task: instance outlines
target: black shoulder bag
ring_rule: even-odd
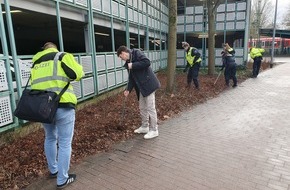
[[[50,123],[48,124],[54,123],[55,119],[55,115],[57,110],[60,99],[63,94],[67,89],[70,83],[67,84],[57,96],[56,92],[41,90],[27,89],[28,83],[30,79],[30,77],[27,82],[24,90],[15,110],[14,115],[20,119],[25,120],[44,123]],[[59,59],[54,59],[55,62]],[[32,67],[33,68],[34,64]]]

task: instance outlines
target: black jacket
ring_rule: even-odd
[[[194,57],[195,57],[193,61],[193,63],[197,63],[196,62],[201,56],[201,55],[198,50],[199,49],[197,49],[194,47],[192,47],[191,56]],[[192,66],[187,62],[186,66],[184,70],[185,73],[188,69],[189,68],[193,66],[192,64]],[[190,49],[190,46],[186,52],[187,55]]]
[[[223,58],[223,62],[222,69],[225,67],[226,69],[230,67],[236,66],[235,60],[235,56],[231,54],[227,54],[229,55],[223,55],[222,60]]]
[[[138,49],[132,49],[130,53],[130,60],[126,61],[127,62],[123,65],[128,71],[129,73],[129,80],[127,89],[130,93],[134,87],[137,94],[138,99],[139,101],[139,97],[140,91],[144,98],[145,97],[149,95],[159,88],[160,87],[160,83],[158,79],[152,70],[150,61],[145,55],[143,52]],[[132,69],[128,69],[128,63],[129,63],[132,62]]]

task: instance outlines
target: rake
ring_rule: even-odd
[[[125,114],[125,110],[127,97],[125,96],[123,100],[122,110],[122,114],[121,119],[119,125],[122,126],[123,124]],[[125,90],[129,89],[128,88],[129,78],[130,74],[130,70],[129,68],[128,77],[126,88]]]
[[[220,76],[222,71],[219,71],[219,73],[214,83],[214,86],[218,80]]]

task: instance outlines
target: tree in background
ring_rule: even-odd
[[[283,25],[283,28],[289,30],[290,30],[290,5],[289,3],[286,9],[287,9],[286,15],[285,13],[283,17],[283,23],[282,21]]]
[[[217,8],[221,3],[221,0],[206,0],[207,7],[208,11],[208,74],[211,75],[215,74],[215,32],[216,34],[215,20]]]
[[[215,24],[215,20],[216,10],[214,10],[214,3],[216,3],[216,2],[211,0],[207,0],[208,16],[208,73],[209,75],[213,75],[215,72],[215,30],[216,32]]]
[[[250,37],[258,39],[260,37],[259,30],[259,29],[264,28],[273,28],[274,11],[275,7],[271,1],[272,0],[253,0],[251,1],[252,5],[251,7],[250,26]]]
[[[176,59],[177,61],[176,52],[177,30],[177,0],[169,0],[169,22],[168,41],[168,54],[167,73],[167,84],[166,91],[170,93],[173,93],[174,89],[174,84],[176,65]]]

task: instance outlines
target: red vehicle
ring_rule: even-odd
[[[290,48],[290,39],[288,38],[286,38],[276,37],[274,41],[274,48],[276,52],[283,53],[289,52]],[[260,40],[261,48],[265,49],[269,53],[272,48],[272,37],[261,37]],[[258,39],[251,39],[248,43],[248,47],[258,47]]]

